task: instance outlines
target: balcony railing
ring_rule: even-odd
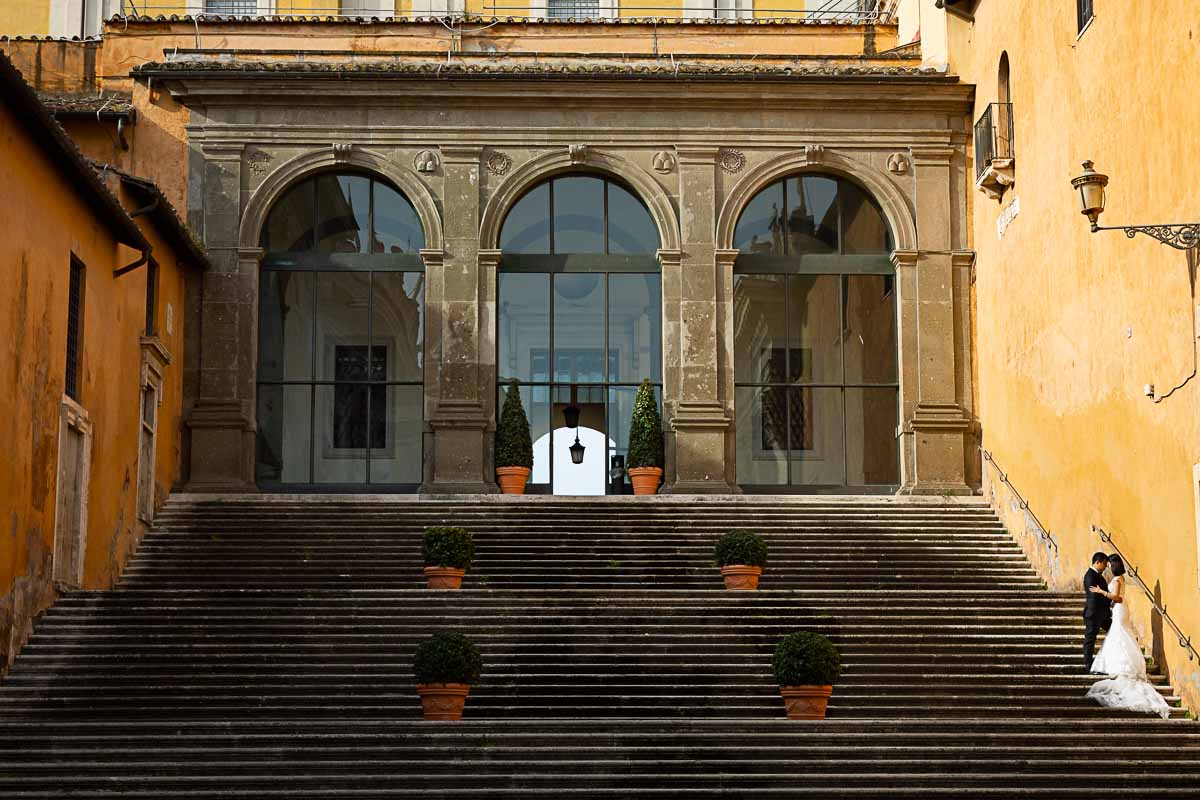
[[[622,18],[650,18],[660,20],[702,20],[775,19],[860,25],[895,24],[898,0],[786,0],[782,3],[760,0],[757,8],[754,0],[682,0],[681,5],[669,5],[670,0],[532,0],[522,3],[517,0],[417,0],[409,5],[409,10],[399,12],[389,0],[318,0],[313,4],[279,0],[119,0],[120,16],[165,16],[189,14],[194,17],[325,17],[366,18],[487,17],[525,19],[555,19],[600,20]]]
[[[977,180],[981,178],[995,159],[1013,159],[1013,119],[1011,103],[993,103],[988,105],[974,127]]]

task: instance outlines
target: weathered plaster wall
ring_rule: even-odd
[[[50,29],[50,0],[8,0],[0,6],[0,33],[12,35],[47,35]]]
[[[67,182],[6,108],[0,107],[0,181],[8,189],[0,200],[6,235],[0,239],[0,260],[6,273],[0,287],[0,379],[10,390],[0,394],[0,450],[6,454],[0,466],[0,505],[4,525],[0,541],[0,664],[10,661],[29,634],[32,619],[53,600],[52,578],[55,529],[60,408],[64,391],[69,271],[72,253],[86,265],[79,400],[92,422],[93,434],[83,588],[102,588],[112,585],[142,530],[135,512],[142,358],[141,339],[145,318],[145,268],[114,279],[113,270],[137,259],[138,252],[119,245]],[[168,246],[149,231],[161,267],[159,301],[164,344],[176,364],[165,371],[156,463],[156,483],[161,497],[176,479],[179,465],[183,304],[182,275]],[[166,332],[167,303],[171,305],[172,332]]]
[[[1016,182],[999,203],[972,191],[976,268],[979,407],[985,445],[1060,543],[1054,558],[989,469],[988,493],[1034,558],[1052,588],[1077,592],[1091,552],[1105,548],[1090,526],[1105,527],[1186,632],[1200,638],[1200,601],[1194,466],[1200,459],[1200,378],[1195,378],[1194,275],[1185,255],[1147,238],[1126,239],[1119,231],[1091,234],[1069,182],[1087,157],[1112,178],[1102,225],[1195,221],[1200,211],[1188,166],[1200,157],[1193,79],[1200,54],[1200,28],[1191,9],[1114,3],[1097,4],[1098,17],[1078,38],[1074,4],[982,2],[973,23],[950,19],[952,67],[977,86],[975,119],[997,98],[999,56],[1009,53],[1015,124]],[[1129,606],[1144,647],[1166,661],[1172,682],[1193,709],[1200,707],[1200,669],[1155,618],[1142,593],[1133,591]],[[996,221],[1019,199],[1019,212],[999,238]],[[1143,396],[1143,384],[1154,384],[1161,403]]]

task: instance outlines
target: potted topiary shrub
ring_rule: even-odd
[[[417,684],[416,689],[422,701],[424,718],[428,720],[459,720],[471,686],[478,682],[482,667],[482,659],[476,646],[468,639],[459,633],[443,631],[437,633],[418,646],[414,658],[414,673]]]
[[[635,399],[632,414],[627,462],[627,470],[635,495],[651,495],[656,493],[663,474],[663,441],[662,422],[651,381],[647,379],[642,381]]]
[[[533,449],[529,422],[523,407],[517,381],[513,380],[509,384],[495,436],[495,460],[497,477],[502,492],[506,494],[523,494],[533,466]]]
[[[425,530],[422,546],[422,552],[425,564],[424,573],[427,577],[429,589],[459,589],[466,570],[470,567],[474,552],[473,538],[470,532],[460,527],[430,527]]]
[[[786,636],[779,642],[774,655],[773,666],[789,719],[824,719],[833,684],[841,674],[840,656],[835,646],[824,636],[810,632],[797,632]]]
[[[724,535],[717,543],[715,550],[716,562],[724,579],[726,590],[756,590],[767,558],[767,545],[760,535],[752,531],[741,529],[735,529]]]

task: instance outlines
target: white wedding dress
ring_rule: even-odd
[[[1169,717],[1170,707],[1157,689],[1147,679],[1146,662],[1143,654],[1127,625],[1125,603],[1118,603],[1113,606],[1112,622],[1099,653],[1094,660],[1091,672],[1110,676],[1093,684],[1088,693],[1088,697],[1107,707],[1159,714],[1164,720]]]

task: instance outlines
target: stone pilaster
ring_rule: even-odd
[[[241,166],[244,145],[207,144],[203,146],[204,163],[202,201],[205,242],[214,268],[203,276],[200,315],[200,369],[197,399],[186,422],[191,437],[188,491],[254,491],[254,409],[257,336],[257,275],[262,252],[256,248],[239,249]]]
[[[495,324],[483,318],[489,311],[484,275],[490,271],[492,284],[499,253],[492,251],[479,252],[481,147],[443,147],[441,151],[444,175],[444,251],[440,260],[428,261],[426,305],[428,345],[427,387],[428,429],[424,493],[496,492],[490,461],[490,420],[484,384],[496,378],[484,374],[486,364],[495,361],[484,354],[495,342],[485,334]]]
[[[671,401],[672,463],[665,492],[736,492],[736,485],[731,479],[729,457],[731,429],[727,387],[724,378],[727,355],[724,344],[726,299],[715,247],[717,147],[679,148],[678,163],[680,186],[680,250],[677,309],[668,309],[678,322],[677,349],[678,383],[665,385],[665,397]]]

